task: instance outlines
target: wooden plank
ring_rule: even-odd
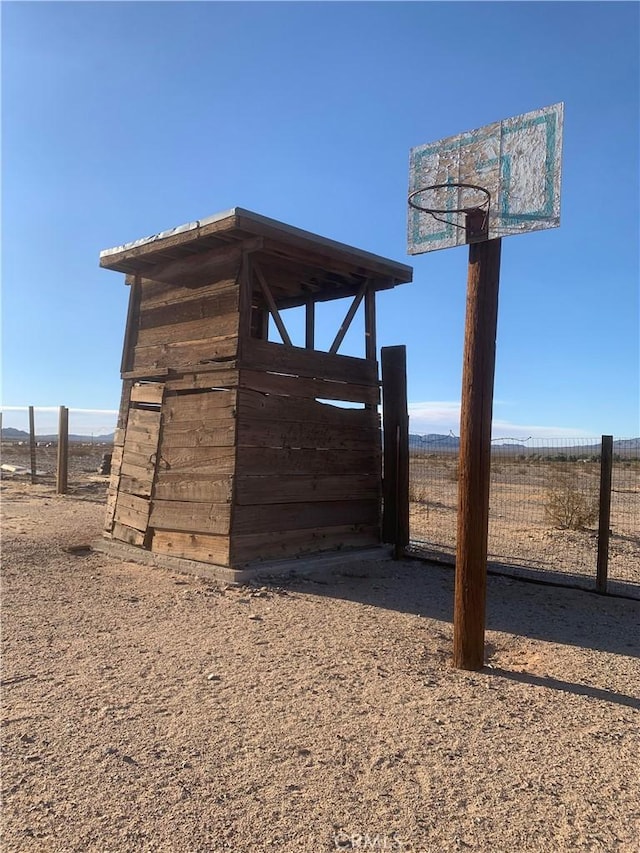
[[[117,500],[118,506],[127,507],[141,514],[146,514],[147,518],[150,510],[150,503],[146,498],[129,494],[121,491],[118,495]]]
[[[125,435],[125,428],[117,428],[114,433],[114,438],[113,443],[115,448],[116,447],[124,445]]]
[[[157,452],[157,442],[153,442],[144,438],[140,441],[137,440],[137,433],[135,428],[132,428],[125,446],[122,450],[122,458],[133,455],[144,457],[144,466],[151,461],[150,457]]]
[[[227,337],[216,337],[192,341],[171,343],[153,346],[136,347],[134,358],[134,369],[151,371],[161,368],[181,368],[188,367],[192,369],[201,363],[234,357],[238,350],[238,339],[235,335]]]
[[[140,329],[145,330],[169,325],[178,324],[237,313],[239,296],[238,287],[234,280],[217,283],[214,288],[206,288],[207,294],[201,288],[196,291],[181,288],[182,299],[166,302],[167,288],[162,284],[165,297],[163,302],[157,304],[158,288],[153,291],[150,299],[143,298],[140,315]],[[168,289],[173,292],[175,287]]]
[[[254,370],[242,369],[239,374],[239,383],[241,387],[265,393],[303,398],[337,400],[345,402],[358,402],[374,406],[379,403],[380,393],[378,386],[357,384],[271,373]]]
[[[141,448],[136,452],[145,452],[144,449],[147,449],[147,453],[150,454],[156,451],[157,447],[159,431],[159,427],[147,429],[140,427],[130,427],[127,431],[126,442],[124,447],[126,453],[126,448],[131,442],[132,446]]]
[[[128,419],[127,426],[127,431],[137,427],[150,430],[158,428],[160,423],[160,409],[153,409],[131,408]]]
[[[335,428],[348,427],[367,429],[375,429],[379,422],[377,413],[363,408],[350,408],[319,402],[314,399],[308,399],[270,395],[247,389],[239,389],[237,402],[238,416],[241,421],[260,420],[270,420],[285,423],[296,421],[318,424],[326,424]]]
[[[112,531],[113,525],[118,491],[117,488],[119,478],[114,478],[112,475],[111,484],[108,490],[107,495],[105,519],[104,531],[109,533]]]
[[[151,493],[152,483],[152,477],[145,477],[141,479],[125,474],[120,474],[119,494],[123,492],[136,495],[149,497]]]
[[[230,525],[230,503],[197,502],[170,500],[153,500],[149,523],[150,527],[199,533],[228,534]]]
[[[177,531],[156,529],[153,533],[151,549],[154,553],[171,555],[178,557],[226,566],[229,566],[229,536],[218,535],[186,533]]]
[[[166,383],[166,388],[168,392],[173,392],[181,390],[193,390],[207,388],[234,387],[238,386],[239,372],[237,369],[221,369],[216,371],[209,370],[196,373],[191,373],[176,379],[168,379]]]
[[[138,530],[133,529],[118,522],[113,525],[112,538],[125,542],[132,545],[141,546],[144,544],[144,533]]]
[[[258,505],[318,501],[365,500],[378,498],[380,489],[380,479],[376,476],[357,474],[352,475],[294,474],[279,473],[274,475],[260,476],[243,475],[236,478],[235,495],[235,503],[242,505]]]
[[[298,347],[291,347],[268,341],[247,338],[243,339],[240,355],[240,363],[242,367],[257,370],[267,370],[275,372],[335,381],[342,381],[365,385],[378,385],[377,368],[373,362],[358,358],[321,352]]]
[[[143,469],[150,469],[154,467],[157,452],[156,445],[148,444],[143,452],[136,452],[130,449],[129,444],[125,449],[121,465],[124,464],[131,466],[136,466]]]
[[[281,472],[292,474],[370,474],[381,477],[381,450],[377,447],[361,450],[336,450],[257,447],[243,447],[239,450],[235,473],[239,475],[275,474]]]
[[[213,317],[143,329],[139,330],[137,346],[143,347],[200,340],[238,335],[239,314],[235,312]]]
[[[152,482],[155,468],[155,464],[152,462],[145,466],[141,466],[128,462],[126,452],[121,467],[121,477],[124,475],[131,477],[142,482]]]
[[[140,511],[124,504],[122,498],[127,496],[120,492],[117,502],[115,513],[115,522],[143,532],[147,529],[149,514],[149,501],[144,501],[146,508]]]
[[[241,251],[240,247],[223,247],[204,252],[200,251],[191,255],[155,265],[145,270],[145,277],[155,281],[171,283],[178,282],[185,287],[197,287],[231,277],[239,270]]]
[[[132,403],[136,402],[140,403],[157,404],[161,404],[164,391],[164,384],[160,383],[153,383],[151,384],[142,384],[134,385],[131,390],[130,399]]]
[[[121,395],[115,433],[118,434],[118,430],[121,430],[124,437],[130,404],[130,392],[133,383],[128,380],[124,380],[122,383]],[[114,437],[114,444],[118,443]]]
[[[159,472],[154,486],[154,500],[161,500],[209,503],[227,503],[231,501],[233,479],[231,475],[214,479],[209,475],[168,474],[163,472]]]
[[[298,448],[348,450],[364,450],[378,447],[380,440],[380,429],[365,429],[358,427],[336,427],[314,423],[271,421],[266,420],[262,421],[253,420],[249,422],[239,419],[237,425],[237,446],[285,448]]]
[[[237,566],[250,561],[265,559],[275,559],[351,547],[368,547],[380,543],[379,528],[375,525],[341,525],[330,527],[271,533],[248,534],[233,537],[231,544],[232,565]]]
[[[129,370],[121,373],[121,376],[124,381],[130,382],[140,380],[154,380],[158,381],[164,379],[170,372],[168,368],[159,368],[155,369],[145,368],[139,368],[141,369]]]
[[[112,451],[111,472],[113,473],[115,468],[119,469],[119,465],[121,464],[123,453],[123,446],[114,446]]]
[[[214,390],[197,393],[179,393],[166,396],[162,411],[164,426],[179,422],[197,420],[219,420],[233,417],[236,405],[237,395],[236,389],[230,390]]]
[[[235,444],[236,434],[236,420],[205,421],[187,421],[178,425],[169,425],[163,430],[162,450],[164,456],[168,448],[221,447],[231,447]]]
[[[289,531],[349,524],[377,525],[379,521],[379,500],[355,500],[349,501],[294,503],[257,506],[239,505],[234,507],[233,528],[233,540],[237,536],[245,534],[275,533],[281,531]]]
[[[174,474],[179,477],[189,474],[194,475],[210,476],[214,474],[229,474],[234,473],[235,451],[227,446],[218,447],[212,446],[177,447],[175,446],[169,447],[163,442],[158,469],[158,477],[166,478]]]

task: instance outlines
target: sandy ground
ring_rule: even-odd
[[[225,586],[117,560],[83,548],[101,532],[106,482],[77,483],[74,495],[56,497],[50,484],[31,486],[15,480],[3,484],[2,694],[4,851],[174,851],[178,853],[362,850],[461,851],[639,851],[640,847],[640,642],[639,603],[491,577],[488,592],[487,668],[475,674],[450,668],[453,578],[450,570],[413,561],[361,564],[347,560],[337,573],[261,586]]]

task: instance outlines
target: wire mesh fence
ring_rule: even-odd
[[[516,574],[544,574],[558,581],[595,588],[598,546],[601,440],[597,439],[565,439],[530,439],[525,442],[503,440],[492,443],[488,549],[490,568]],[[457,441],[451,437],[434,440],[414,438],[410,445],[410,528],[411,550],[429,558],[452,563],[455,557],[457,513],[458,459]],[[609,552],[609,592],[618,591],[640,597],[640,449],[637,440],[615,440],[613,460]]]

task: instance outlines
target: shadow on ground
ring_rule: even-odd
[[[564,644],[640,658],[640,602],[594,594],[586,591],[534,584],[518,579],[489,576],[487,587],[487,629],[560,644]],[[451,568],[408,559],[398,561],[382,561],[362,566],[354,561],[352,569],[347,564],[338,572],[311,575],[293,582],[305,591],[322,596],[342,599],[453,623],[454,572]]]

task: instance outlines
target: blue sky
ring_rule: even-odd
[[[25,427],[27,404],[38,406],[37,431],[48,432],[56,422],[55,406],[71,407],[71,430],[108,431],[120,398],[119,368],[127,297],[122,275],[98,269],[99,251],[237,205],[414,266],[414,282],[378,296],[378,344],[407,344],[412,432],[458,432],[467,254],[465,246],[410,258],[405,251],[409,148],[564,100],[565,104],[562,215],[561,228],[503,239],[493,435],[553,437],[610,434],[623,438],[640,434],[639,192],[639,10],[636,3],[205,3],[3,2],[2,7],[2,289],[4,426]],[[330,342],[346,308],[342,304],[322,307],[319,339]],[[356,323],[343,351],[361,355],[361,331]]]

